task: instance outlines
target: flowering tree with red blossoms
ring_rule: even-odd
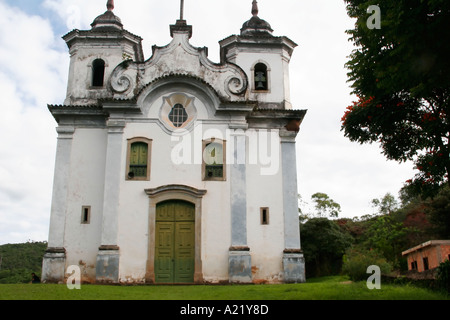
[[[450,1],[446,0],[345,0],[349,17],[356,18],[355,29],[347,31],[356,47],[346,65],[349,70],[348,76],[358,100],[348,107],[342,119],[342,130],[350,140],[362,143],[380,143],[384,154],[388,159],[402,162],[412,160],[418,173],[405,183],[414,194],[433,195],[444,185],[449,185],[450,159],[450,121]],[[370,16],[366,9],[371,5],[378,5],[381,11],[381,29],[368,29],[367,21]]]

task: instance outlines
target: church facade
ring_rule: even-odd
[[[48,248],[43,259],[42,279],[46,282],[63,282],[69,275],[68,266],[78,266],[81,271],[81,281],[89,283],[194,283],[288,283],[305,281],[304,258],[301,250],[297,200],[296,138],[306,110],[293,110],[289,94],[289,62],[296,44],[288,38],[274,36],[270,25],[259,17],[257,3],[253,0],[252,17],[243,26],[239,35],[232,35],[220,41],[221,62],[215,64],[207,58],[207,49],[191,46],[192,27],[182,17],[170,26],[171,43],[162,47],[153,46],[153,55],[145,61],[140,37],[125,30],[120,19],[113,13],[114,1],[107,2],[107,11],[94,20],[90,30],[74,30],[63,36],[71,53],[67,95],[64,104],[47,106],[56,121],[58,134]]]

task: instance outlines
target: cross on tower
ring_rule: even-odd
[[[180,20],[184,20],[184,0],[180,0]]]
[[[180,18],[177,20],[175,25],[171,25],[170,27],[171,33],[172,38],[173,36],[173,32],[176,31],[187,31],[189,34],[189,38],[193,37],[192,36],[192,26],[188,25],[187,24],[186,20],[184,20],[184,0],[180,0]]]

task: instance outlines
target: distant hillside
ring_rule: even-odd
[[[27,283],[31,282],[31,273],[33,272],[40,277],[41,276],[42,260],[47,247],[47,242],[27,242],[29,243],[0,245],[0,284]]]

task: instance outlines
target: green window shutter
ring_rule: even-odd
[[[215,142],[206,145],[204,152],[204,159],[205,163],[206,175],[205,179],[212,178],[223,178],[223,170],[224,164],[223,157],[223,144]]]
[[[143,142],[136,142],[131,145],[130,160],[130,173],[132,173],[134,177],[147,177],[148,161],[148,144]]]

